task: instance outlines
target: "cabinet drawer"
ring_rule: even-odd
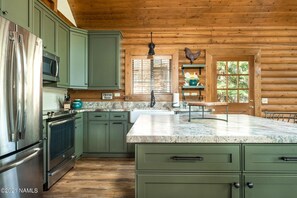
[[[244,145],[245,157],[245,170],[248,171],[297,171],[297,144],[277,144],[273,145],[269,144],[267,145]]]
[[[146,198],[200,198],[240,198],[240,188],[236,188],[233,183],[239,183],[240,179],[239,174],[198,174],[188,173],[176,174],[153,173],[151,174],[137,174],[137,191],[136,189],[137,197]]]
[[[109,120],[109,113],[107,112],[91,112],[89,113],[88,114],[88,119],[91,120]]]
[[[120,120],[127,121],[128,119],[128,112],[110,112],[110,120]]]
[[[82,124],[83,122],[83,113],[77,113],[75,116],[75,124],[77,125],[78,124]]]
[[[240,146],[238,145],[230,145],[188,144],[139,144],[136,146],[137,166],[138,170],[177,170],[184,171],[240,171],[240,158],[239,160]]]

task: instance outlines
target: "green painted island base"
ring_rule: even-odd
[[[166,144],[140,144],[136,144],[136,197],[139,198],[245,198],[296,198],[297,192],[297,161],[285,161],[286,157],[295,158],[297,155],[297,144],[174,144],[170,143]],[[177,155],[182,160],[176,160]]]

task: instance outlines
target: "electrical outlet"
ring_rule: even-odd
[[[263,104],[268,104],[268,98],[263,98],[261,99],[262,103]]]
[[[118,93],[114,93],[114,97],[120,97],[120,93],[116,92]]]

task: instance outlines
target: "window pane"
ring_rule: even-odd
[[[220,102],[226,102],[226,90],[217,90],[217,100]]]
[[[222,61],[217,61],[217,74],[226,74],[226,62]]]
[[[237,62],[235,61],[232,61],[228,62],[228,74],[237,74]]]
[[[249,86],[249,76],[239,76],[239,88],[243,88],[247,89]]]
[[[249,68],[248,65],[249,67],[249,62],[247,61],[239,61],[239,73],[242,74],[248,74],[249,72]]]
[[[171,60],[169,59],[134,59],[132,60],[133,78],[133,94],[150,94],[150,91],[153,90],[157,93],[171,93]]]
[[[237,87],[237,76],[229,76],[228,79],[228,88],[232,89],[236,89]]]
[[[218,76],[217,79],[217,88],[226,88],[226,76]]]
[[[228,90],[228,102],[231,103],[237,103],[237,90]]]
[[[248,97],[249,99],[248,91],[249,90],[239,90],[239,103],[248,103]]]

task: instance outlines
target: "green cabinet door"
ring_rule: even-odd
[[[253,174],[255,175],[249,174],[251,175],[245,175],[244,178],[244,184],[245,198],[296,198],[297,196],[297,175],[295,174],[284,174],[280,175],[272,174],[265,174],[267,175],[261,174]]]
[[[39,37],[41,38],[41,34],[42,28],[41,30],[42,22],[41,24],[42,18],[42,8],[41,8],[36,4],[34,4],[33,21],[33,34],[34,34]]]
[[[0,3],[1,16],[2,16],[25,28],[29,30],[31,30],[32,26],[32,22],[33,18],[32,14],[33,12],[33,0],[1,0]]]
[[[57,54],[60,58],[59,70],[60,74],[59,73],[60,79],[59,83],[58,81],[58,86],[61,87],[69,87],[69,42],[69,28],[64,25],[60,23],[57,23]]]
[[[83,152],[83,133],[84,125],[83,113],[79,113],[74,117],[76,118],[75,123],[75,154],[78,159],[82,154]]]
[[[70,31],[70,88],[87,88],[88,84],[88,36],[87,31],[75,28],[71,28]]]
[[[50,13],[44,12],[43,11],[42,22],[42,33],[41,37],[43,40],[43,48],[48,52],[55,54],[56,52],[56,21],[54,17]]]
[[[120,89],[121,82],[120,81],[121,76],[120,63],[120,49],[121,33],[117,31],[111,31],[107,32],[101,31],[90,31],[89,34],[89,84],[89,89]]]
[[[141,198],[240,198],[240,189],[234,184],[239,184],[240,180],[239,174],[197,174],[189,173],[179,174],[153,173],[148,174],[137,174],[136,179],[137,183],[136,190],[136,197]]]
[[[96,152],[94,153],[103,152],[108,152],[109,150],[109,121],[94,121],[90,120],[89,122],[88,120],[88,130],[85,137],[84,150],[86,152],[91,152],[89,153]]]
[[[110,137],[110,152],[125,153],[127,152],[126,133],[127,135],[127,122],[125,121],[111,121],[110,124],[110,129],[109,133]]]

